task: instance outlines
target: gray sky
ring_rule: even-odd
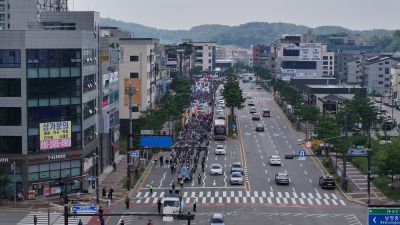
[[[356,30],[361,30],[377,28],[388,29],[400,29],[400,0],[243,0],[124,0],[69,0],[69,4],[70,10],[73,10],[73,4],[76,11],[97,11],[101,13],[101,17],[108,17],[128,22],[133,22],[153,27],[165,29],[189,29],[194,26],[204,24],[214,24],[237,25],[249,22],[259,21],[260,22],[284,22],[291,23],[313,27],[324,25],[337,25]]]

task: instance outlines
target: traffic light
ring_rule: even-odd
[[[298,159],[298,155],[285,155],[285,159],[290,159],[297,160]]]

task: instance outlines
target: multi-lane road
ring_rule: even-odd
[[[209,217],[216,212],[224,214],[227,224],[239,225],[244,224],[269,224],[302,225],[316,224],[333,225],[354,225],[367,224],[367,208],[348,201],[344,197],[338,190],[324,190],[319,187],[318,180],[323,171],[313,159],[307,157],[304,161],[294,160],[285,160],[285,155],[299,154],[297,152],[305,148],[297,143],[304,135],[293,130],[291,126],[273,100],[273,96],[263,90],[249,88],[255,84],[241,84],[245,96],[251,96],[259,113],[266,107],[271,111],[271,117],[263,118],[259,121],[253,121],[247,105],[241,110],[237,111],[239,135],[222,142],[211,141],[205,163],[205,171],[201,172],[201,166],[197,169],[192,182],[185,183],[182,192],[185,205],[185,212],[192,211],[193,199],[197,198],[198,202],[195,220],[190,224],[209,224]],[[144,177],[140,188],[131,195],[131,206],[128,211],[123,204],[113,209],[113,213],[157,213],[157,201],[167,194],[172,181],[176,181],[176,172],[172,173],[167,165],[161,166],[157,165]],[[107,218],[107,224],[117,225],[123,218],[125,224],[146,224],[150,218],[155,225],[164,224],[187,224],[186,221],[163,222],[161,217],[138,217],[124,216]],[[243,185],[231,185],[229,181],[231,163],[240,162],[244,167],[244,177],[245,181]],[[289,185],[275,185],[274,177],[277,172],[286,172],[291,180]],[[224,169],[223,174],[217,176],[208,174],[212,163],[220,163]],[[281,166],[269,166],[269,159],[270,155],[279,155],[283,162]],[[217,144],[226,144],[226,155],[214,155],[214,149]],[[264,124],[265,132],[255,132],[255,126],[259,123]],[[154,188],[151,194],[147,184],[152,184]],[[202,178],[200,183],[197,182],[197,177],[200,172]]]

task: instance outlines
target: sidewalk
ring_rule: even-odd
[[[351,193],[345,193],[352,200],[362,203],[366,203],[368,199],[367,190],[368,183],[367,182],[367,175],[362,174],[351,162],[346,162],[346,168],[347,172],[346,172],[349,182],[348,184],[351,188]],[[371,204],[383,204],[381,205],[390,204],[396,204],[389,199],[371,182],[370,187],[370,196]],[[341,174],[343,173],[343,160],[340,158],[337,159],[338,169],[338,173]],[[331,156],[331,161],[336,163],[336,158],[333,156]]]

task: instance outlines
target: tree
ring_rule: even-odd
[[[318,108],[313,105],[303,105],[302,107],[301,105],[299,112],[300,116],[303,120],[307,122],[312,123],[314,124],[317,120],[319,116],[320,112]]]
[[[244,107],[243,103],[245,102],[245,98],[243,98],[243,95],[242,90],[239,85],[238,79],[236,74],[230,74],[232,75],[228,75],[224,87],[223,95],[226,102],[226,106],[230,108],[231,112],[232,118],[235,118],[234,109],[235,108],[236,108],[240,109]]]

